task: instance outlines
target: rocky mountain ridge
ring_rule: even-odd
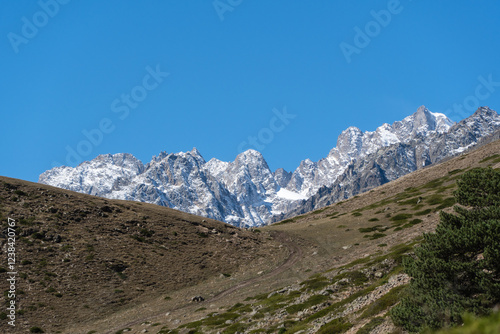
[[[281,169],[272,172],[261,154],[252,149],[239,154],[233,162],[225,162],[214,158],[207,162],[196,148],[189,152],[171,153],[162,152],[145,165],[132,155],[127,153],[101,155],[74,168],[64,166],[51,169],[40,175],[39,182],[75,191],[109,198],[133,200],[152,203],[224,221],[237,226],[259,226],[291,215],[320,207],[365,191],[448,157],[459,154],[485,137],[500,129],[500,115],[487,107],[479,108],[474,115],[456,124],[452,123],[445,115],[431,112],[422,105],[414,114],[392,124],[385,124],[371,132],[363,132],[355,127],[348,128],[339,135],[336,146],[329,152],[328,156],[316,162],[306,159],[292,173]]]

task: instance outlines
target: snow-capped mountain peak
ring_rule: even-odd
[[[448,131],[453,124],[454,123],[443,114],[430,112],[425,106],[420,106],[415,113],[405,118],[401,121],[397,121],[393,123],[392,127],[400,140],[407,138],[409,134],[413,135],[418,134],[427,135],[431,132],[437,132],[442,133]]]
[[[480,119],[490,120],[496,122],[497,122],[498,116],[497,112],[491,109],[487,106],[485,106],[477,109],[475,113],[471,116],[471,118],[475,119],[482,118]]]
[[[249,149],[237,155],[235,162],[237,164],[252,164],[252,165],[265,163],[267,167],[267,164],[263,156],[261,153],[253,149]]]
[[[210,174],[216,177],[216,178],[220,178],[230,165],[230,162],[221,161],[221,160],[214,158],[213,158],[207,162],[204,166],[204,169]]]

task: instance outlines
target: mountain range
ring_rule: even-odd
[[[461,154],[500,129],[500,116],[488,107],[481,107],[474,114],[455,124],[443,114],[432,112],[422,105],[414,114],[392,124],[384,124],[373,131],[364,132],[355,127],[349,127],[340,134],[336,145],[326,157],[316,162],[307,159],[302,161],[295,171],[289,172],[281,168],[272,172],[262,154],[254,150],[248,150],[238,155],[234,161],[226,162],[213,158],[207,162],[196,148],[188,152],[172,153],[162,152],[145,164],[130,154],[125,153],[101,155],[90,161],[86,161],[75,167],[56,167],[40,175],[39,182],[61,188],[112,199],[124,199],[152,203],[219,220],[238,226],[258,226],[325,206],[337,201],[345,199],[447,158]]]
[[[396,333],[402,330],[388,312],[408,294],[407,286],[412,280],[403,266],[407,258],[418,256],[417,250],[425,241],[422,235],[437,230],[442,212],[453,213],[458,180],[475,168],[500,169],[500,131],[479,139],[467,135],[457,143],[477,142],[474,148],[360,194],[318,210],[255,229],[242,229],[221,222],[152,204],[103,198],[2,176],[0,180],[0,226],[16,238],[3,234],[0,247],[11,252],[15,244],[15,269],[0,266],[0,277],[15,275],[15,297],[7,293],[0,298],[4,305],[14,299],[17,307],[15,332],[77,334],[100,333],[220,333],[283,332],[308,334],[341,332],[358,333]],[[364,163],[356,161],[350,164],[336,183],[354,180],[368,169],[356,169]],[[13,332],[7,321],[14,311],[4,310],[0,315],[0,333]],[[470,122],[457,125],[467,133],[489,130],[476,127],[480,122]],[[476,116],[483,119],[483,125],[492,126],[494,120],[481,109]],[[379,150],[386,153],[398,152],[400,148],[390,146]],[[321,190],[337,188],[324,186],[312,198],[327,196]],[[371,163],[380,163],[395,156],[389,155]],[[124,162],[115,159],[115,166]],[[442,135],[432,137],[437,141]]]

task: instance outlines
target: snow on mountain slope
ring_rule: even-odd
[[[343,176],[354,164],[363,162],[363,166],[369,166],[373,159],[384,161],[385,157],[380,156],[378,152],[391,152],[404,158],[389,162],[395,170],[384,173],[374,173],[368,184],[375,184],[396,177],[402,173],[431,163],[459,151],[500,127],[500,119],[497,113],[486,107],[478,110],[473,116],[454,125],[445,115],[431,112],[422,105],[414,114],[392,124],[384,124],[372,132],[363,132],[355,127],[349,127],[339,135],[336,146],[329,152],[328,156],[316,162],[306,159],[292,173],[279,168],[273,174],[260,152],[249,150],[238,155],[233,162],[225,162],[214,158],[207,162],[196,148],[189,152],[171,153],[162,152],[145,165],[130,154],[101,155],[76,167],[57,167],[40,174],[39,182],[63,188],[104,197],[148,202],[224,221],[239,226],[256,226],[266,224],[276,215],[283,215],[297,208],[306,199],[316,194],[319,188],[335,185],[340,177],[347,182],[349,178]]]
[[[342,132],[338,137],[337,146],[332,149],[327,157],[316,163],[305,159],[294,172],[290,182],[286,188],[308,197],[313,195],[320,187],[333,184],[338,177],[344,172],[348,164],[355,160],[375,152],[382,148],[398,143],[406,143],[412,140],[416,135],[427,136],[433,133],[446,133],[454,123],[443,114],[430,112],[425,106],[421,106],[414,114],[392,124],[384,124],[372,132],[363,132],[355,127],[350,127]]]
[[[102,196],[111,193],[117,189],[127,185],[130,179],[144,171],[144,164],[140,161],[130,154],[125,154],[121,153],[112,155],[111,154],[101,155],[90,161],[86,161],[74,168],[66,167],[56,167],[42,174],[44,179],[51,180],[50,185],[93,195]]]
[[[274,218],[275,221],[301,214],[308,211],[315,210],[366,191],[405,175],[425,166],[441,161],[446,158],[459,154],[491,137],[492,141],[500,135],[500,117],[495,111],[483,106],[468,118],[452,126],[445,132],[422,133],[422,129],[426,130],[424,126],[417,127],[419,134],[415,135],[411,140],[404,143],[398,142],[367,155],[349,164],[345,170],[332,185],[321,187],[315,194],[287,213]]]
[[[307,199],[307,197],[291,191],[284,188],[282,188],[277,192],[277,196],[286,200],[303,200]]]

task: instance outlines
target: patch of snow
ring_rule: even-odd
[[[146,164],[129,154],[101,155],[76,167],[56,167],[40,175],[39,182],[92,195],[153,203],[220,220],[236,225],[255,226],[265,224],[273,215],[291,212],[300,204],[300,200],[305,200],[316,194],[321,187],[334,185],[338,178],[345,173],[350,164],[366,161],[365,166],[370,166],[370,155],[398,143],[406,144],[410,148],[399,147],[397,156],[401,158],[392,169],[388,168],[389,162],[382,160],[378,162],[387,167],[384,171],[388,179],[394,179],[416,168],[431,163],[429,151],[437,137],[448,146],[437,154],[444,156],[460,154],[470,147],[470,141],[461,140],[462,132],[457,131],[441,138],[437,134],[448,132],[453,123],[443,114],[430,112],[422,106],[416,113],[392,124],[384,124],[371,132],[364,132],[354,126],[342,131],[337,140],[337,146],[331,149],[328,156],[318,161],[304,160],[291,174],[284,171],[272,173],[261,153],[252,149],[239,154],[234,161],[226,162],[214,158],[206,162],[196,147],[187,152],[173,153],[162,152]],[[480,112],[459,123],[459,130],[463,129],[478,139],[497,130],[500,125],[500,115],[483,107]],[[417,160],[413,149],[416,144],[422,152]],[[342,188],[349,186],[349,179],[345,179],[338,185]]]
[[[450,155],[453,155],[461,153],[465,151],[469,148],[475,144],[476,143],[472,143],[464,147],[460,147],[456,149],[450,151]]]
[[[303,200],[307,199],[307,197],[298,193],[288,190],[284,188],[281,188],[277,193],[277,195],[278,197],[290,200]]]

